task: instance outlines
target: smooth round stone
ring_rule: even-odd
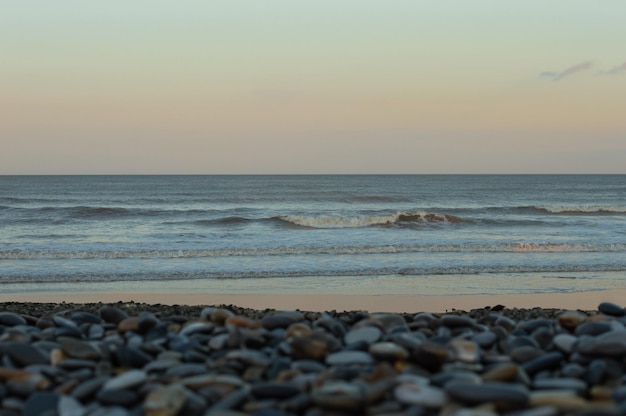
[[[347,332],[344,337],[344,343],[349,344],[360,342],[364,342],[368,344],[372,344],[376,342],[380,339],[382,335],[382,331],[378,328],[373,326],[365,326],[358,328],[354,329]]]
[[[0,351],[1,351],[8,355],[15,364],[21,367],[25,367],[34,364],[50,364],[50,358],[39,349],[27,343],[7,343],[0,346]]]
[[[450,328],[465,327],[473,327],[476,323],[474,319],[468,316],[458,315],[443,315],[440,321],[442,325]]]
[[[292,368],[299,371],[303,373],[320,373],[326,369],[325,365],[317,361],[311,360],[299,360],[292,362],[291,367]]]
[[[430,386],[418,385],[410,383],[402,383],[394,389],[394,397],[399,401],[405,404],[423,406],[429,408],[440,408],[446,403],[447,397],[443,390],[439,388]]]
[[[382,314],[379,313],[371,315],[370,319],[374,321],[379,322],[382,327],[386,333],[390,333],[396,331],[408,331],[408,326],[406,322],[403,317],[397,314]]]
[[[129,317],[124,319],[118,323],[118,327],[117,328],[119,332],[123,333],[131,331],[136,332],[140,331],[139,330],[139,317],[133,316],[134,317]]]
[[[321,360],[326,357],[329,351],[329,346],[326,340],[314,334],[310,336],[302,337],[295,337],[289,340],[289,344],[292,350],[292,357],[296,359],[306,359]]]
[[[480,360],[480,348],[475,342],[459,338],[454,338],[449,344],[457,360],[467,363],[478,363]]]
[[[588,385],[583,381],[578,379],[568,378],[539,378],[534,381],[533,386],[534,390],[574,390],[577,394],[582,395],[587,391]]]
[[[539,357],[545,353],[542,350],[533,346],[521,346],[513,349],[510,353],[511,359],[518,363],[524,363],[530,361]]]
[[[312,333],[312,329],[307,324],[303,323],[292,323],[284,332],[283,337],[286,339],[290,339],[298,337],[309,337]]]
[[[602,360],[594,360],[588,365],[587,369],[587,373],[584,379],[591,385],[597,385],[601,384],[605,377],[607,370],[608,365],[607,365],[606,361]]]
[[[612,328],[610,322],[596,321],[589,321],[580,325],[576,328],[575,333],[577,336],[586,335],[590,335],[595,336],[611,331]]]
[[[60,345],[60,349],[68,356],[73,358],[91,360],[99,360],[102,356],[101,352],[94,346],[90,343],[69,337],[61,337],[57,339]]]
[[[367,402],[367,395],[363,388],[359,385],[346,382],[337,381],[333,382],[329,382],[312,391],[312,399],[315,404],[323,408],[337,410],[356,411],[364,408]]]
[[[626,331],[612,331],[593,338],[581,338],[577,346],[577,351],[584,354],[592,355],[618,357],[626,355]]]
[[[365,352],[361,351],[339,351],[341,352],[332,353],[326,357],[326,363],[329,365],[354,365],[352,364],[363,365],[372,364],[374,360],[371,355]]]
[[[525,321],[521,321],[517,324],[517,328],[522,330],[528,334],[530,334],[540,327],[553,327],[553,321],[549,319],[543,318],[539,318]]]
[[[377,359],[380,360],[386,360],[390,361],[405,360],[409,357],[408,351],[403,347],[392,342],[382,342],[373,344],[369,348],[369,353]]]
[[[10,312],[0,312],[0,325],[4,326],[8,326],[27,325],[27,320],[20,315]]]
[[[468,384],[478,384],[482,383],[482,379],[479,375],[472,371],[458,370],[454,370],[450,371],[443,371],[436,374],[430,379],[431,384],[436,386],[443,387],[450,383],[460,382]]]
[[[49,412],[56,412],[58,402],[60,397],[57,393],[51,392],[35,392],[29,396],[28,400],[24,403],[23,414],[25,416],[39,416]]]
[[[558,334],[553,338],[553,342],[556,348],[563,352],[567,354],[571,354],[574,350],[574,346],[578,339],[578,338],[572,335],[568,334]]]
[[[102,322],[102,318],[92,313],[80,311],[72,312],[70,319],[78,324],[90,323],[91,324],[99,324]]]
[[[261,323],[262,327],[268,330],[281,329],[286,329],[291,325],[298,322],[302,321],[304,319],[303,315],[299,312],[285,312],[267,316],[266,316],[261,319]]]
[[[481,384],[477,384],[458,382],[446,384],[444,391],[453,399],[466,404],[478,404],[490,402],[504,402],[513,406],[524,406],[529,402],[530,394],[527,388],[520,384],[493,382],[488,382]]]
[[[494,332],[490,331],[487,331],[476,334],[474,337],[474,341],[483,348],[489,349],[495,344],[497,340],[497,336]]]
[[[510,331],[515,330],[514,329],[516,325],[515,321],[510,318],[507,317],[502,315],[498,317],[494,323],[495,326],[501,327],[505,329],[510,332]]]
[[[599,304],[598,309],[603,314],[612,316],[619,317],[626,315],[626,310],[622,307],[614,303],[608,302],[603,302]]]
[[[176,416],[184,406],[187,400],[187,396],[184,388],[179,384],[172,384],[172,385],[160,387],[150,392],[147,396],[144,402],[143,407],[146,416]]]
[[[117,365],[121,367],[131,368],[135,368],[139,369],[143,367],[154,360],[152,356],[143,351],[142,349],[133,347],[123,347],[119,347],[119,348],[115,350],[114,355]]]
[[[195,334],[211,334],[215,327],[212,323],[202,322],[195,322],[190,324],[186,325],[181,329],[179,333],[180,335],[191,336]]]
[[[528,374],[532,376],[537,373],[543,370],[550,370],[556,367],[560,364],[563,359],[563,355],[559,352],[550,352],[532,360],[526,362],[521,366]]]
[[[153,328],[157,326],[160,322],[158,318],[154,314],[150,313],[141,313],[138,317],[138,332],[142,334],[146,333]]]
[[[112,323],[117,325],[120,322],[125,319],[128,318],[128,314],[124,311],[120,309],[113,306],[106,305],[99,309],[99,314],[102,319],[107,322]]]
[[[561,327],[571,331],[573,330],[588,319],[588,315],[578,311],[570,310],[562,313],[557,317],[557,321]]]
[[[100,376],[86,381],[80,384],[72,391],[71,396],[81,401],[85,401],[95,394],[109,378],[108,376]]]
[[[103,390],[119,390],[133,388],[143,383],[147,380],[147,375],[145,371],[139,370],[131,370],[114,377],[107,381],[103,386]]]
[[[586,371],[585,367],[581,366],[580,364],[574,363],[569,363],[560,368],[560,377],[573,378],[581,378],[585,375]]]

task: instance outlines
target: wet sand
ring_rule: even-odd
[[[398,313],[433,312],[444,312],[454,310],[468,310],[490,306],[502,305],[508,308],[534,308],[595,310],[600,302],[611,302],[621,305],[626,305],[626,288],[600,291],[567,293],[515,294],[438,296],[393,295],[299,294],[211,294],[151,292],[103,292],[91,293],[77,292],[55,293],[0,294],[0,302],[70,303],[119,302],[135,302],[151,304],[180,305],[234,305],[246,308],[263,309],[315,311],[345,311],[362,310],[372,312],[394,312]]]

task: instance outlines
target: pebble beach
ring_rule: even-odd
[[[442,313],[388,313],[251,309],[231,305],[209,306],[205,305],[187,306],[128,302],[75,304],[63,303],[4,302],[0,304],[0,415],[267,415],[483,415],[540,416],[563,415],[626,415],[626,309],[615,302],[601,302],[595,310],[527,309],[509,308],[499,305],[465,311],[453,310]]]

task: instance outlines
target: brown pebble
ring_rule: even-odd
[[[570,310],[564,312],[558,316],[557,320],[559,324],[564,328],[571,331],[575,329],[579,325],[583,323],[588,319],[587,315],[578,311]]]
[[[130,331],[137,332],[139,328],[139,318],[135,316],[136,317],[132,317],[126,318],[119,322],[118,327],[118,331],[124,333]]]
[[[305,324],[301,323],[296,323],[289,326],[285,332],[284,339],[291,339],[297,337],[306,337],[311,335],[312,331],[310,327]]]
[[[254,329],[261,327],[261,322],[256,320],[241,316],[229,316],[224,322],[224,326],[232,326],[241,328]]]
[[[482,375],[483,381],[512,381],[516,379],[518,375],[519,368],[516,364],[510,363],[505,363],[492,368]]]

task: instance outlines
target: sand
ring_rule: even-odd
[[[600,291],[564,293],[517,294],[440,296],[400,295],[382,295],[274,294],[215,294],[148,292],[90,292],[54,293],[0,294],[0,302],[75,303],[92,303],[96,302],[111,303],[120,301],[172,305],[234,305],[247,308],[264,309],[315,311],[340,311],[363,310],[374,312],[414,313],[423,311],[434,312],[444,312],[454,310],[468,310],[490,306],[502,305],[508,308],[534,308],[595,310],[599,303],[606,301],[622,305],[626,305],[626,288]]]

